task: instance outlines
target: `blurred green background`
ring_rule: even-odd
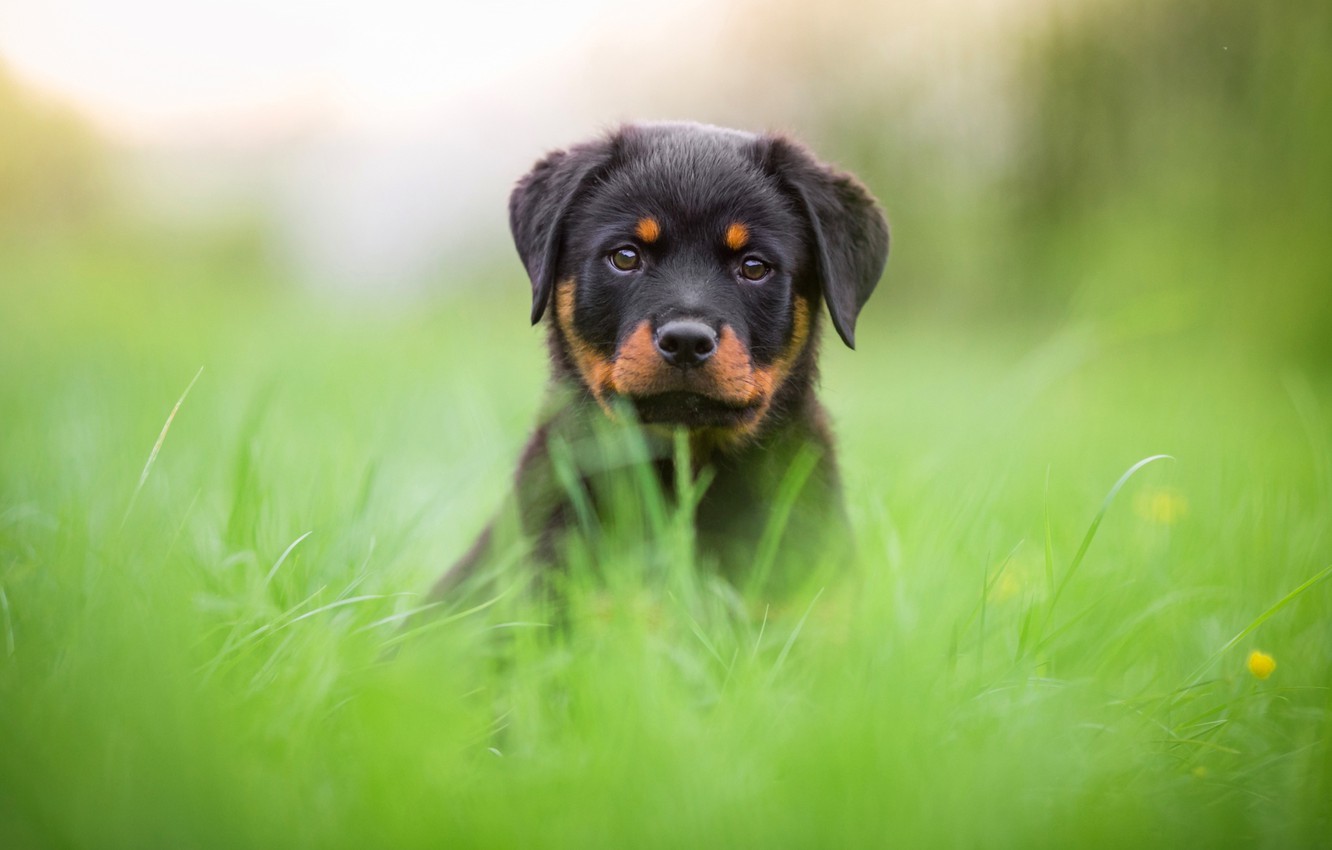
[[[66,84],[89,102],[90,120],[76,114],[78,97],[58,94],[59,57],[36,56],[39,83],[26,86],[12,67],[1,77],[0,217],[8,262],[97,250],[154,257],[199,252],[188,264],[242,281],[249,293],[301,287],[326,301],[329,289],[375,299],[452,295],[474,285],[509,289],[513,268],[502,214],[507,187],[539,154],[624,119],[671,117],[793,132],[867,181],[887,207],[898,238],[887,287],[871,308],[870,321],[910,311],[953,323],[1062,322],[1119,315],[1176,332],[1195,332],[1311,369],[1326,368],[1332,329],[1328,239],[1330,190],[1328,10],[1313,1],[1269,11],[1238,3],[977,3],[924,13],[889,4],[722,6],[701,22],[696,8],[663,18],[658,38],[623,33],[622,22],[587,0],[585,13],[600,23],[570,43],[581,52],[548,71],[551,92],[530,79],[549,55],[522,62],[523,32],[479,36],[469,55],[509,57],[512,70],[484,82],[443,65],[439,79],[415,79],[432,66],[407,69],[424,94],[387,116],[327,92],[286,94],[270,105],[244,75],[228,97],[260,100],[247,111],[219,95],[213,115],[185,111],[159,90],[125,84],[117,94]],[[135,96],[148,102],[147,117],[120,114]],[[349,60],[331,65],[348,75],[365,69]],[[449,43],[468,38],[459,24]],[[388,30],[414,23],[390,18]]]
[[[467,14],[394,1],[372,9],[304,4],[178,7],[138,0],[121,8],[12,6],[0,10],[0,836],[2,846],[602,845],[1327,846],[1332,822],[1332,298],[1332,6],[1314,2],[972,2],[922,10],[914,4],[753,2],[626,9],[608,3],[520,4]],[[496,508],[536,411],[545,371],[541,333],[526,326],[527,285],[503,227],[508,187],[539,155],[616,120],[683,118],[792,133],[865,180],[887,208],[894,238],[887,276],[862,317],[856,353],[826,344],[823,396],[835,420],[860,552],[841,580],[782,605],[743,596],[697,570],[672,518],[653,542],[606,543],[618,580],[575,586],[560,617],[517,592],[405,640],[400,623]],[[1255,650],[1277,660],[1268,679],[1248,664]],[[1111,488],[1135,462],[1164,452],[1119,488]]]

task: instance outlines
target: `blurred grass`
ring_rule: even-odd
[[[970,322],[1093,319],[1131,304],[1155,305],[1172,321],[1324,371],[1332,364],[1332,244],[1325,236],[1332,213],[1332,5],[1315,0],[1260,5],[1236,0],[1090,0],[1081,3],[1015,4],[1012,15],[997,15],[993,4],[978,4],[977,15],[994,15],[992,35],[943,50],[929,38],[920,40],[922,76],[902,75],[892,60],[911,54],[911,44],[895,42],[920,23],[911,4],[843,4],[844,15],[863,22],[855,28],[834,26],[824,8],[796,2],[777,3],[792,25],[781,46],[793,49],[777,69],[768,60],[771,40],[759,39],[752,66],[752,97],[761,98],[772,86],[810,92],[800,103],[798,125],[817,150],[861,176],[887,207],[896,238],[892,266],[899,308]]]
[[[544,380],[539,334],[525,327],[521,287],[493,282],[500,295],[445,298],[408,313],[303,298],[234,294],[225,275],[182,288],[170,261],[123,249],[39,264],[6,281],[0,380],[0,583],[5,645],[0,667],[0,836],[6,846],[190,846],[844,844],[1318,846],[1328,835],[1332,582],[1317,583],[1228,650],[1215,654],[1285,594],[1328,566],[1332,458],[1326,380],[1133,316],[1058,328],[950,326],[877,317],[858,352],[825,352],[825,395],[835,415],[861,550],[842,580],[777,608],[626,556],[611,583],[575,584],[562,618],[518,593],[386,651],[401,614],[470,541],[502,494]],[[1057,605],[1051,598],[1110,485],[1134,462],[1161,451],[1175,456],[1140,470],[1119,493]],[[201,366],[132,509],[130,500],[163,421]],[[1260,682],[1244,666],[1252,648],[1273,654],[1277,672]]]
[[[1079,14],[1055,14],[1029,47],[1019,91],[1022,108],[1012,191],[1016,210],[1014,239],[1043,272],[1028,293],[1032,300],[1050,296],[1052,288],[1088,278],[1088,268],[1113,272],[1086,287],[1117,298],[1169,288],[1185,299],[1195,322],[1327,367],[1332,361],[1332,300],[1326,296],[1332,275],[1332,250],[1323,235],[1332,212],[1332,6],[1309,0],[1272,5],[1176,0],[1170,3],[1091,4]]]

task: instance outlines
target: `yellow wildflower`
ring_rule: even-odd
[[[1045,585],[1041,579],[1044,568],[1043,562],[1022,555],[1018,555],[1000,566],[996,575],[992,576],[988,594],[990,603],[1002,603],[1040,593]]]
[[[1271,655],[1258,650],[1253,650],[1249,655],[1247,661],[1248,670],[1256,679],[1265,680],[1270,676],[1277,666],[1275,660]]]
[[[1021,592],[1023,585],[1022,581],[1010,570],[1002,574],[994,583],[990,596],[994,602],[1003,602],[1016,596]]]
[[[1150,522],[1163,525],[1175,524],[1187,516],[1189,507],[1187,498],[1177,489],[1166,487],[1144,489],[1139,492],[1134,501],[1135,512],[1142,518]]]

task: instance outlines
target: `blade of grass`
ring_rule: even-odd
[[[820,588],[811,601],[805,612],[797,623],[784,645],[770,673],[770,680],[775,677],[782,667],[792,648],[815,605],[823,593],[825,588]]]
[[[1055,588],[1054,569],[1054,557],[1050,516],[1049,493],[1050,468],[1048,465],[1045,483],[1044,512],[1044,556],[1047,593],[1053,598]]]
[[[314,531],[308,531],[294,540],[284,551],[274,564],[267,574],[264,581],[264,585],[267,586],[275,576],[279,569],[291,553],[299,544],[311,535]]]
[[[773,503],[773,508],[758,545],[753,570],[746,588],[752,593],[761,591],[770,575],[782,537],[797,498],[822,456],[822,452],[807,443],[797,452],[779,485]]]
[[[488,609],[503,600],[521,587],[522,583],[514,583],[497,595],[466,609],[444,616],[436,617],[414,628],[403,630],[382,642],[381,648],[386,649],[409,640],[424,633],[437,629]]]
[[[726,661],[700,624],[676,595],[672,593],[668,595],[671,600],[676,603],[678,609],[685,617],[692,633],[715,660],[725,668]]]
[[[590,503],[589,495],[583,483],[573,451],[566,441],[557,437],[551,437],[548,446],[551,468],[557,483],[569,500],[574,510],[579,528],[587,535],[595,534],[599,527]]]
[[[977,677],[983,675],[986,626],[986,620],[990,582],[987,575],[989,567],[989,554],[987,553],[986,561],[982,573],[982,590],[980,602],[979,622],[977,644]],[[1001,573],[1004,567],[1002,564],[1000,570]]]
[[[1091,523],[1067,571],[1057,585],[1050,602],[1046,622],[1052,614],[1060,597],[1081,565],[1101,523],[1118,493],[1140,469],[1158,460],[1175,458],[1165,454],[1159,454],[1142,459],[1130,467],[1115,483],[1105,497],[1100,508]]]
[[[983,592],[982,601],[975,606],[964,620],[960,622],[959,627],[964,633],[980,616],[985,593],[989,594],[1003,575],[1017,553],[1024,544],[1026,540],[1019,540],[1017,544],[1010,550],[999,566],[992,574],[986,573],[983,578]]]
[[[121,521],[122,529],[132,512],[154,464],[163,445],[168,432],[184,401],[204,370],[202,365],[198,370],[172,408],[153,446],[133,492]]]
[[[403,611],[374,621],[358,628],[352,634],[359,634],[382,626],[407,620],[416,615],[442,606],[446,603],[441,600],[412,608]]]
[[[2,585],[0,588],[0,610],[3,614],[5,633],[5,638],[6,654],[11,657],[15,651],[15,641],[9,600]]]
[[[759,651],[766,628],[770,611],[770,605],[765,605],[763,619],[761,623],[760,628],[756,637],[751,655],[751,659],[756,658]]]
[[[283,629],[303,620],[324,612],[349,605],[367,601],[388,598],[383,594],[372,594],[359,596],[338,600],[307,612],[283,624],[278,628]]]

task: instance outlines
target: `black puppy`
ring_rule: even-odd
[[[587,448],[607,424],[634,430],[652,449],[628,463],[649,464],[658,483],[669,494],[681,479],[671,436],[686,433],[693,475],[711,478],[695,510],[698,546],[734,578],[742,577],[772,512],[775,493],[798,457],[812,459],[786,522],[781,551],[825,553],[845,536],[831,437],[814,390],[821,301],[826,303],[835,330],[852,347],[856,318],[881,276],[888,253],[888,225],[873,198],[856,179],[819,162],[805,148],[785,138],[684,123],[628,125],[600,139],[549,154],[519,181],[510,198],[510,230],[532,283],[532,323],[547,317],[553,383],[540,424],[525,450],[516,475],[515,499],[435,589],[441,594],[494,558],[518,549],[542,562],[558,561],[565,530],[611,509],[612,490],[597,483],[619,465],[604,448]]]

